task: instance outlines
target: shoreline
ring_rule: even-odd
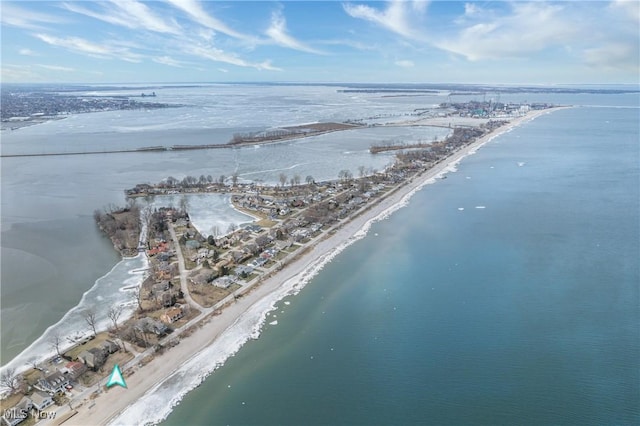
[[[111,388],[90,403],[77,407],[77,413],[64,424],[107,424],[121,415],[126,415],[126,411],[147,396],[153,398],[153,392],[187,364],[196,359],[206,350],[221,349],[223,339],[237,325],[259,310],[260,320],[255,324],[251,334],[246,335],[235,349],[222,355],[223,359],[211,366],[207,373],[196,379],[197,383],[172,399],[169,406],[173,407],[183,398],[185,394],[200,383],[251,338],[256,338],[265,322],[267,313],[272,310],[277,302],[288,295],[298,293],[322,267],[352,243],[366,236],[373,223],[384,219],[407,204],[410,198],[419,190],[447,172],[454,171],[456,166],[461,160],[498,136],[507,132],[523,123],[561,108],[554,108],[546,110],[536,111],[515,119],[456,152],[431,168],[391,189],[384,197],[360,212],[353,218],[323,235],[320,239],[301,249],[302,255],[294,259],[282,270],[267,278],[259,285],[252,285],[243,296],[224,308],[218,316],[211,317],[188,337],[184,337],[179,345],[142,367],[136,367],[135,374],[127,377],[128,389]],[[160,413],[153,411],[154,417],[148,420],[153,422],[162,421],[170,411]],[[178,367],[169,370],[163,367],[171,364]]]

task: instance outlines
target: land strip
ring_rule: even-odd
[[[225,306],[217,315],[209,314],[204,321],[194,328],[197,318],[190,322],[184,329],[192,330],[191,335],[182,335],[180,344],[168,350],[160,357],[151,361],[143,366],[134,365],[133,374],[127,377],[128,389],[113,388],[103,393],[90,404],[86,404],[77,408],[78,413],[65,424],[81,425],[90,424],[105,424],[141,398],[145,393],[161,383],[173,374],[179,367],[205,348],[215,343],[217,338],[257,303],[280,289],[282,285],[298,279],[307,271],[334,254],[347,242],[356,238],[357,233],[373,219],[389,213],[398,207],[416,190],[470,153],[475,151],[499,132],[493,132],[486,135],[470,144],[460,148],[428,169],[420,171],[391,188],[385,195],[366,205],[350,216],[350,220],[338,223],[303,245],[304,250],[300,250],[301,255],[292,260],[280,271],[278,265],[273,266],[265,272],[266,278],[260,281],[255,280],[237,292],[243,297],[230,297],[220,302],[220,306]],[[499,131],[505,131],[548,111],[537,111],[503,126]]]
[[[215,342],[221,334],[252,309],[265,309],[257,303],[276,294],[280,297],[301,277],[341,250],[348,242],[364,234],[360,232],[371,220],[385,215],[399,207],[413,192],[500,132],[511,128],[548,110],[532,112],[503,126],[496,133],[493,126],[485,126],[475,134],[464,133],[423,149],[399,153],[396,164],[383,172],[355,179],[345,174],[339,180],[317,184],[311,179],[303,186],[292,180],[291,187],[259,187],[252,185],[233,185],[233,201],[236,208],[266,219],[273,239],[269,240],[264,230],[238,230],[235,242],[226,237],[214,238],[203,249],[189,248],[192,243],[206,241],[190,225],[185,211],[168,210],[147,224],[163,235],[146,248],[154,271],[169,275],[153,286],[162,285],[160,295],[169,295],[168,307],[175,303],[171,288],[174,284],[180,288],[180,298],[192,309],[184,319],[177,322],[173,333],[155,340],[149,346],[143,333],[144,346],[139,349],[129,343],[133,358],[121,366],[129,384],[128,390],[104,388],[105,377],[98,378],[98,383],[73,394],[68,406],[64,404],[54,409],[60,420],[74,414],[66,424],[101,424],[108,421],[172,374],[193,356]],[[230,273],[228,265],[239,267],[246,259],[265,260],[253,268],[254,272],[244,276],[236,270],[236,279],[240,286],[230,287],[225,296],[208,305],[192,299],[188,281],[192,272],[215,270],[217,276],[224,278]],[[211,185],[206,178],[198,183],[195,178],[180,184],[144,185],[126,193],[130,196],[142,196],[175,192],[229,191],[225,184]],[[152,324],[164,311],[165,299],[157,296],[144,308],[139,300],[141,313],[151,316]],[[257,254],[260,250],[283,242],[289,244],[268,261]],[[210,255],[213,248],[226,264],[209,269],[205,257]],[[155,270],[156,262],[161,254],[165,259],[178,258],[172,263],[162,260],[167,269]],[[154,291],[148,288],[144,291],[152,298]],[[158,310],[147,307],[160,302]],[[202,286],[211,287],[208,279]],[[232,253],[240,254],[236,262]],[[135,318],[134,324],[146,318]],[[288,242],[283,238],[296,239]]]

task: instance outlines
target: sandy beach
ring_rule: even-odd
[[[210,318],[208,322],[188,336],[181,339],[180,344],[170,349],[142,367],[137,367],[133,375],[127,377],[127,388],[114,387],[102,393],[95,399],[75,408],[77,413],[63,423],[66,425],[88,425],[107,424],[131,405],[172,375],[179,367],[207,347],[218,344],[218,337],[234,323],[256,303],[272,296],[284,283],[298,280],[326,260],[331,258],[349,243],[363,237],[373,221],[382,219],[405,204],[412,194],[444,173],[452,170],[453,166],[466,156],[473,153],[480,147],[498,135],[539,116],[556,110],[558,108],[531,112],[523,117],[517,118],[455,153],[429,170],[396,188],[384,198],[368,206],[367,210],[348,222],[341,225],[337,230],[326,237],[313,240],[307,244],[306,253],[290,263],[285,268],[264,281],[235,302],[226,307],[219,315]],[[52,424],[60,424],[64,418],[63,413],[59,413],[59,419]]]

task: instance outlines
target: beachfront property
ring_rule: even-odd
[[[76,380],[86,372],[88,368],[84,363],[77,361],[72,361],[65,364],[64,368],[59,370],[63,373],[67,375],[72,380]]]
[[[107,356],[103,350],[99,348],[92,348],[81,352],[78,356],[78,360],[94,371],[96,371],[102,367],[106,363]]]
[[[175,306],[168,309],[161,315],[160,320],[167,324],[172,324],[177,321],[184,317],[185,313],[184,309],[180,304]]]
[[[4,410],[2,417],[2,424],[8,426],[15,426],[21,423],[28,418],[29,413],[33,407],[33,402],[29,397],[23,396],[19,403],[13,407]]]
[[[54,400],[53,400],[52,396],[46,393],[38,391],[36,391],[29,397],[33,405],[33,408],[39,411],[42,411],[54,404]]]
[[[57,371],[45,377],[38,380],[34,386],[38,389],[48,393],[52,395],[65,392],[65,388],[69,383],[69,379],[62,373]]]

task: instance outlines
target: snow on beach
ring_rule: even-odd
[[[122,410],[109,424],[116,425],[139,424],[156,424],[165,419],[188,392],[198,386],[212,373],[224,364],[227,359],[239,351],[243,344],[259,337],[270,313],[277,309],[277,303],[286,297],[297,294],[306,284],[347,247],[366,236],[373,223],[386,219],[396,211],[408,205],[411,197],[426,185],[435,183],[445,174],[457,171],[457,165],[464,157],[474,154],[479,147],[495,138],[500,132],[475,142],[472,146],[457,152],[448,162],[438,165],[420,177],[413,180],[377,205],[364,215],[346,224],[332,237],[319,243],[314,250],[321,254],[314,259],[312,252],[304,257],[307,262],[297,273],[295,265],[291,265],[278,275],[288,273],[290,268],[295,270],[282,284],[268,284],[269,279],[258,290],[274,285],[266,295],[253,303],[227,328],[208,346],[194,355],[168,377],[163,379],[141,397]],[[277,321],[273,321],[268,324],[275,325]]]
[[[128,379],[130,386],[128,390],[113,389],[95,400],[96,408],[79,407],[77,415],[72,418],[69,424],[81,424],[88,422],[118,424],[155,424],[165,419],[186,394],[201,383],[249,340],[258,338],[271,312],[277,309],[277,303],[285,297],[296,294],[326,265],[347,247],[365,236],[373,223],[387,218],[394,212],[407,205],[411,197],[424,186],[436,182],[447,173],[457,171],[456,165],[465,157],[474,153],[481,146],[522,121],[516,120],[501,130],[481,139],[470,146],[457,152],[447,161],[439,164],[372,206],[367,212],[345,224],[333,234],[311,247],[309,253],[290,263],[284,270],[269,278],[243,297],[223,310],[215,320],[204,324],[190,336],[184,338],[179,345],[162,355],[162,365],[178,365],[175,370],[168,372],[154,363],[142,368]]]
[[[96,327],[97,331],[104,331],[110,327],[111,323],[107,315],[108,309],[113,306],[123,306],[123,311],[119,321],[124,321],[133,314],[136,308],[136,303],[133,297],[133,293],[143,281],[148,265],[147,256],[143,253],[139,253],[136,257],[126,258],[117,263],[110,271],[95,281],[94,285],[83,294],[78,304],[68,311],[59,321],[48,328],[41,336],[7,364],[2,367],[2,371],[8,368],[15,368],[18,373],[29,369],[28,361],[34,359],[41,361],[56,354],[51,344],[54,335],[59,335],[63,341],[60,347],[61,352],[75,344],[74,342],[92,334],[83,315],[88,310],[93,310],[99,320]]]

